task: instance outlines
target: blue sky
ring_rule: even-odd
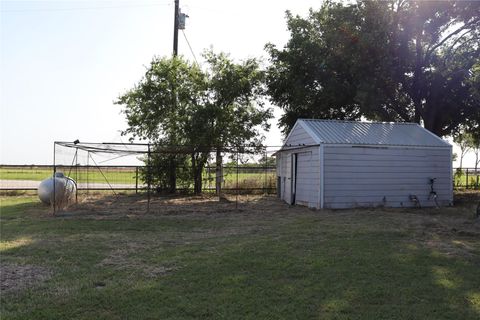
[[[1,145],[0,164],[47,164],[52,162],[52,147],[55,140],[71,141],[78,138],[82,141],[120,141],[119,131],[126,127],[123,115],[119,114],[120,108],[112,103],[118,95],[134,85],[141,77],[153,56],[171,55],[172,49],[173,26],[173,0],[140,1],[0,1],[1,57],[0,61]],[[305,14],[310,7],[319,7],[321,1],[194,1],[180,0],[181,9],[189,15],[185,32],[195,54],[199,59],[203,50],[212,46],[214,50],[229,52],[234,59],[263,56],[265,43],[270,42],[281,44],[287,40],[284,11],[290,8],[294,13]],[[281,138],[275,122],[273,129],[268,135],[267,144],[280,144]],[[179,53],[190,59],[193,57],[183,37],[180,32]]]
[[[78,138],[82,141],[121,141],[119,132],[127,127],[119,106],[112,104],[117,96],[134,85],[142,76],[152,57],[170,55],[172,51],[173,15],[173,0],[140,0],[136,1],[0,1],[0,162],[4,164],[48,164],[52,162],[53,144],[55,140],[72,141]],[[321,0],[263,0],[224,1],[216,0],[180,0],[180,6],[189,16],[185,33],[198,59],[203,50],[212,46],[215,51],[229,52],[234,59],[266,56],[263,48],[268,41],[282,46],[288,38],[285,21],[285,9],[305,16],[310,7],[319,8]],[[282,137],[276,125],[276,121],[272,121],[272,129],[267,135],[267,145],[279,145]],[[179,38],[179,53],[190,59],[194,59],[181,32]],[[282,113],[278,109],[274,112],[278,116]]]

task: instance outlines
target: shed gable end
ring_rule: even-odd
[[[284,146],[315,145],[317,144],[315,140],[313,138],[301,124],[302,123],[298,122],[297,123],[292,130],[285,141]]]

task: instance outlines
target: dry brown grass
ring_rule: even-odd
[[[1,293],[3,294],[21,291],[41,283],[49,279],[52,273],[48,268],[31,265],[24,265],[2,262],[0,265],[1,272],[0,273],[0,285]]]
[[[219,219],[234,220],[236,224],[219,229],[186,234],[168,235],[172,241],[193,241],[198,238],[233,235],[260,231],[264,228],[269,228],[268,221],[274,220],[289,219],[290,215],[305,216],[316,216],[323,219],[341,219],[344,225],[358,224],[359,219],[370,219],[386,223],[385,227],[390,229],[407,230],[412,233],[412,238],[422,242],[427,247],[434,247],[449,254],[455,252],[464,253],[468,252],[472,241],[480,239],[480,221],[474,218],[474,213],[476,206],[476,200],[480,201],[479,193],[468,192],[456,195],[456,206],[440,208],[369,208],[341,210],[313,210],[298,206],[290,206],[272,196],[252,195],[227,195],[227,201],[218,201],[217,197],[205,195],[199,196],[174,196],[168,197],[152,196],[148,213],[146,197],[140,195],[116,196],[95,195],[88,198],[82,198],[80,202],[61,214],[65,217],[96,219],[141,219],[146,218],[151,219],[168,216],[201,219]]]

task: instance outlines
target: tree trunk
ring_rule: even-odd
[[[194,190],[193,188],[194,194],[197,194],[197,163],[195,155],[195,153],[192,153],[191,156],[192,173],[192,177],[194,182]]]
[[[197,195],[202,193],[202,172],[201,168],[198,168],[196,174],[195,173],[194,189],[194,193]]]
[[[202,180],[203,162],[198,160],[195,155],[195,153],[194,152],[191,156],[192,165],[192,169],[194,184],[194,194],[199,195],[197,194],[201,194],[202,190]]]
[[[424,127],[431,132],[440,137],[442,137],[445,133],[442,128],[436,120],[436,119],[428,117],[424,117],[426,118],[423,118],[424,122]]]
[[[423,64],[423,56],[421,44],[421,37],[417,35],[416,42],[416,56],[415,67],[413,75],[412,92],[413,93],[412,98],[414,106],[414,121],[420,124],[422,103],[421,102],[421,79]]]
[[[461,146],[463,145],[460,145],[460,151],[461,149],[460,156],[460,160],[459,165],[461,170],[463,167],[463,158],[464,158],[466,154],[466,150]]]
[[[176,191],[176,169],[177,165],[176,163],[175,156],[171,156],[170,158],[169,173],[169,185],[170,189],[169,192],[171,193],[175,193]]]
[[[223,173],[223,159],[221,153],[221,149],[217,147],[216,154],[216,195],[222,198],[222,192],[221,187],[222,189]]]

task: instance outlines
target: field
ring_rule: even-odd
[[[56,171],[60,171],[74,179],[82,188],[93,187],[97,184],[104,188],[108,188],[107,182],[114,187],[128,188],[135,188],[138,179],[138,187],[143,185],[140,171],[137,172],[136,167],[101,167],[101,171],[94,167],[77,169],[63,168],[59,167]],[[12,181],[16,181],[20,182],[25,181],[39,182],[51,176],[54,169],[47,167],[33,167],[0,167],[0,187],[6,187],[13,184]],[[238,174],[238,184],[240,188],[274,188],[276,181],[275,170],[270,169],[267,173],[262,172],[262,168],[256,172],[247,172],[252,168],[241,168]],[[237,174],[235,168],[224,168],[224,188],[236,188],[237,182]],[[215,173],[213,169],[209,173],[205,170],[203,177],[204,183],[204,188],[215,188]],[[25,185],[32,186],[37,184],[25,183]]]
[[[458,187],[462,187],[467,185],[472,189],[476,187],[480,190],[480,168],[477,172],[473,169],[471,167],[470,169],[461,171],[456,170],[454,176],[454,186]]]
[[[455,208],[429,209],[374,209],[313,211],[302,207],[291,207],[272,197],[242,196],[237,209],[234,202],[221,202],[209,197],[154,198],[149,215],[145,213],[145,198],[133,195],[119,197],[97,196],[84,201],[55,217],[33,197],[1,197],[1,319],[304,319],[478,319],[480,315],[480,221],[473,219],[474,198],[479,201],[478,193],[461,199]]]
[[[69,168],[58,168],[57,171],[60,171],[69,176],[81,182],[86,182],[87,180],[92,183],[97,182],[105,182],[105,179],[103,175],[110,181],[135,184],[136,171],[134,167],[121,169],[113,167],[114,168],[102,167],[102,174],[97,168],[89,168],[88,171],[84,169],[77,171],[74,168],[70,170]],[[12,168],[4,167],[0,169],[0,178],[3,180],[22,180],[41,181],[49,177],[53,174],[53,168],[36,167]]]
[[[143,186],[142,180],[135,167],[101,167],[101,172],[95,167],[75,169],[65,168],[59,168],[57,169],[76,180],[82,189],[91,188],[109,188],[107,182],[114,187],[119,188],[135,188],[138,179],[138,186]],[[51,176],[54,169],[47,167],[0,167],[0,188],[20,184],[24,181],[29,182],[38,182]],[[238,186],[242,189],[260,189],[267,188],[271,189],[275,188],[276,180],[275,169],[270,167],[266,174],[261,167],[257,167],[257,170],[253,172],[251,168],[240,168],[238,176]],[[454,185],[456,189],[463,189],[468,184],[469,188],[474,189],[477,181],[477,176],[474,170],[470,168],[468,178],[465,169],[463,174],[454,174]],[[236,189],[237,184],[237,179],[236,168],[224,168],[224,188]],[[203,176],[203,188],[215,189],[214,169],[212,168],[209,173],[206,169]],[[25,183],[25,186],[32,187],[36,187],[36,183]],[[13,182],[18,180],[18,184]]]

